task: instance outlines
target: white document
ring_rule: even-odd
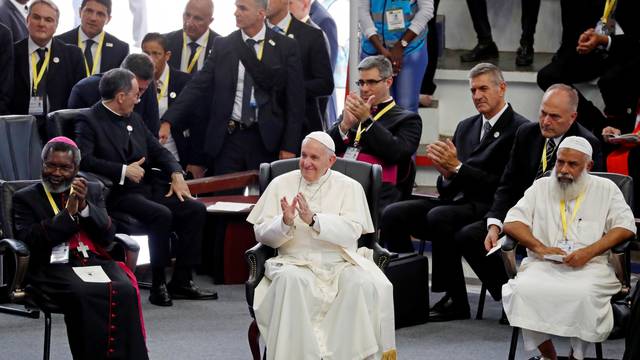
[[[107,283],[112,282],[108,276],[104,271],[101,266],[87,266],[85,267],[73,267],[74,272],[79,276],[82,281],[89,283]]]
[[[555,262],[561,263],[563,262],[565,257],[564,255],[556,254],[547,254],[542,257],[546,260],[549,260]]]
[[[255,205],[250,203],[246,203],[228,202],[219,201],[214,204],[207,207],[207,212],[237,212],[248,211]]]
[[[499,238],[495,246],[491,249],[490,249],[486,255],[487,256],[488,256],[499,250],[502,246],[505,241],[505,236],[501,236],[503,237]]]

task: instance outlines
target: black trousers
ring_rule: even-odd
[[[487,10],[487,4],[486,0],[466,0],[468,6],[472,21],[479,43],[487,43],[492,41],[491,28],[489,21]],[[521,16],[522,32],[520,43],[523,45],[533,45],[534,37],[541,0],[521,0],[521,4],[522,12]]]
[[[625,348],[625,352],[622,360],[632,360],[640,358],[640,286],[636,284],[632,302],[631,318],[629,322],[629,330],[626,337]]]
[[[142,223],[147,229],[149,236],[149,244],[151,263],[153,268],[168,266],[172,253],[176,256],[176,266],[191,267],[200,263],[200,252],[202,240],[202,232],[206,218],[206,207],[196,200],[186,199],[183,203],[174,195],[168,198],[163,195],[167,192],[158,190],[151,195],[140,193],[129,193],[121,194],[115,199],[109,199],[109,210],[127,213]],[[170,235],[173,230],[178,236],[177,244],[171,244]],[[172,245],[175,247],[172,252]]]
[[[224,143],[220,152],[215,158],[213,162],[213,175],[221,175],[234,172],[259,169],[260,164],[264,162],[271,162],[278,159],[278,153],[267,150],[263,144],[258,124],[256,124],[247,129],[241,130],[237,127],[232,134],[227,134],[224,140]]]
[[[427,40],[428,62],[421,86],[421,94],[433,95],[437,87],[434,81],[435,72],[437,68],[439,45],[439,37],[436,31],[436,16],[440,0],[434,0],[434,16],[427,24],[428,31],[427,36]]]
[[[454,202],[428,199],[430,200],[408,200],[389,205],[383,212],[381,223],[380,240],[390,251],[399,252],[412,252],[413,248],[410,240],[410,236],[431,241],[432,245],[432,292],[447,292],[456,300],[466,303],[466,291],[461,261],[462,249],[458,248],[454,239],[459,229],[466,225],[481,219],[489,209],[489,204],[472,202]]]

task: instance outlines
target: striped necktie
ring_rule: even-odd
[[[536,174],[536,179],[542,177],[545,172],[552,167],[551,160],[554,154],[554,152],[556,145],[554,141],[554,139],[547,139],[545,144],[546,148],[546,164],[547,164],[546,168],[543,167],[543,163],[542,159],[541,159],[538,170]]]

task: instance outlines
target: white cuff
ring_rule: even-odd
[[[499,219],[493,218],[488,218],[487,221],[487,229],[488,231],[491,225],[495,225],[500,229],[500,233],[502,233],[503,229],[503,223]]]
[[[349,139],[348,138],[348,133],[344,133],[341,129],[340,124],[338,124],[338,129],[342,139],[345,140]]]
[[[90,213],[89,207],[87,203],[87,205],[84,209],[79,212],[79,216],[85,218],[89,217]]]
[[[608,40],[608,42],[606,46],[605,45],[605,50],[608,51],[609,51],[610,48],[612,43],[612,39],[611,36],[607,36]]]
[[[124,185],[125,177],[126,173],[127,165],[123,165],[122,168],[121,175],[119,183],[119,185]]]

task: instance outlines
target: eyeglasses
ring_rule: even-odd
[[[53,172],[57,170],[59,170],[64,173],[70,173],[74,171],[75,167],[72,165],[58,165],[48,162],[44,162],[43,164],[46,171]]]
[[[383,79],[374,80],[376,79],[369,79],[365,80],[359,79],[361,80],[356,81],[356,83],[359,87],[363,87],[365,84],[369,86],[372,86],[377,84],[387,79],[385,78],[381,78]]]

